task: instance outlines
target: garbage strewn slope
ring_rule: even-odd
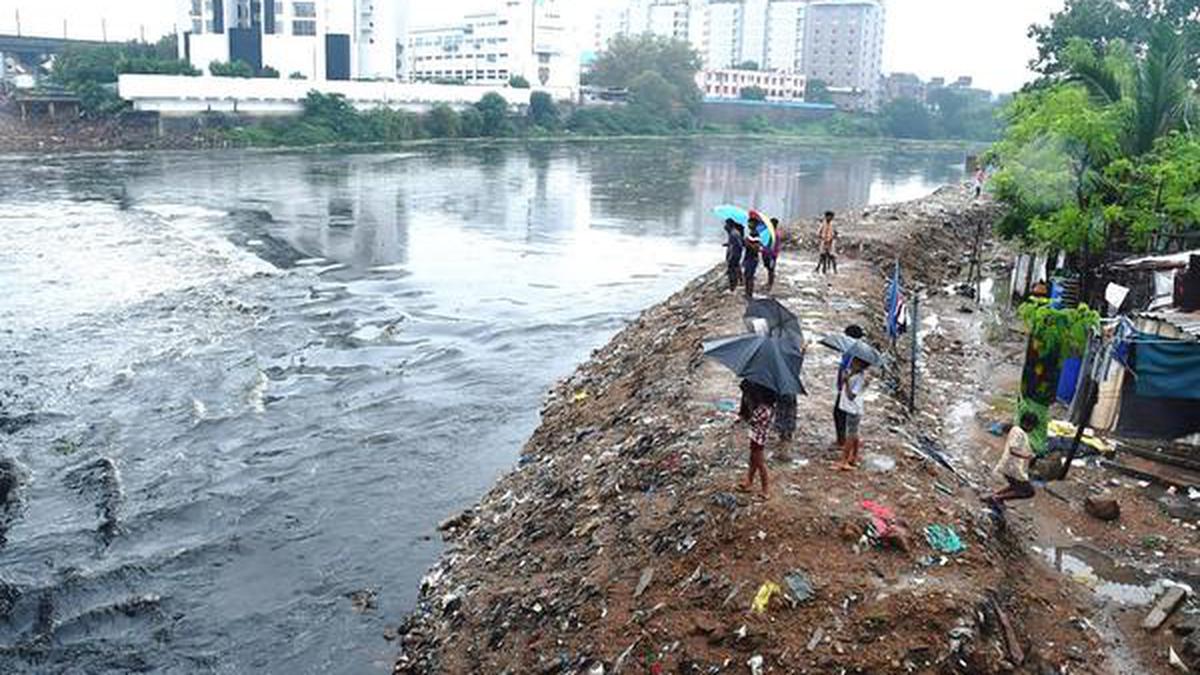
[[[701,339],[741,331],[742,299],[723,288],[723,270],[713,270],[643,315],[552,391],[518,468],[504,478],[474,508],[444,523],[447,552],[424,581],[418,607],[401,629],[397,673],[1007,672],[1107,672],[1096,634],[1079,628],[1085,603],[993,530],[975,493],[937,462],[940,429],[931,426],[959,385],[950,373],[930,379],[920,415],[908,417],[895,373],[875,375],[863,424],[865,468],[851,474],[833,471],[831,405],[836,354],[814,345],[806,357],[805,382],[811,395],[800,400],[798,436],[788,449],[771,444],[772,498],[763,504],[733,490],[746,467],[746,430],[735,422],[736,380],[700,356]],[[799,314],[810,339],[852,323],[881,326],[882,281],[896,256],[923,283],[944,283],[957,273],[989,207],[972,203],[960,189],[947,188],[922,201],[870,209],[843,224],[841,273],[830,284],[812,274],[812,262],[800,251],[785,251],[775,295]],[[870,536],[865,499],[892,510],[903,535],[879,546]],[[951,527],[966,548],[957,554],[935,550],[923,535],[927,526]],[[951,358],[960,345],[931,344]],[[805,237],[793,237],[793,248],[804,250]]]

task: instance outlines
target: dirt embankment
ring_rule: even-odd
[[[151,115],[131,114],[93,119],[61,117],[53,120],[40,115],[22,120],[15,103],[0,101],[0,153],[49,152],[76,152],[161,149],[202,149],[227,146],[226,141],[210,130],[168,130],[160,136],[157,122]]]
[[[834,472],[830,415],[837,354],[816,345],[809,348],[796,439],[786,447],[772,440],[772,498],[763,504],[733,490],[746,466],[746,431],[735,422],[736,379],[701,356],[701,339],[739,332],[743,300],[725,289],[719,268],[647,311],[548,395],[541,425],[525,447],[518,468],[500,481],[475,507],[445,524],[446,552],[424,581],[418,607],[401,628],[397,673],[852,672],[1111,672],[1099,634],[1086,630],[1087,598],[1030,557],[1012,536],[998,533],[979,505],[977,481],[959,479],[930,455],[948,446],[955,431],[946,409],[973,383],[968,343],[932,336],[924,346],[923,384],[915,416],[903,405],[906,364],[876,377],[866,402],[864,468],[852,473]],[[774,295],[798,313],[810,340],[857,322],[880,344],[883,280],[898,256],[910,276],[933,287],[960,274],[980,223],[991,221],[990,207],[973,203],[961,189],[948,188],[923,201],[868,209],[843,221],[841,273],[832,279],[816,276],[803,244],[785,253]],[[892,508],[910,534],[907,551],[869,538],[864,499]],[[967,548],[958,554],[939,553],[926,543],[923,532],[928,525],[952,526]],[[751,608],[760,588],[779,585],[762,613]]]

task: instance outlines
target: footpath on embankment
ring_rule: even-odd
[[[742,332],[743,298],[728,291],[718,267],[643,314],[548,395],[538,428],[522,452],[519,465],[469,510],[443,523],[446,552],[424,580],[417,607],[399,630],[397,673],[628,673],[805,672],[1114,673],[1104,635],[1078,627],[1089,613],[1087,595],[1039,562],[1013,535],[998,532],[979,502],[989,447],[978,447],[953,414],[963,399],[988,394],[982,333],[929,330],[921,345],[917,410],[907,411],[907,339],[893,367],[873,375],[863,423],[863,469],[835,472],[831,414],[837,354],[814,343],[807,349],[796,439],[785,448],[774,438],[768,448],[773,496],[763,503],[735,491],[747,463],[746,429],[736,422],[737,379],[701,355],[702,339]],[[799,316],[810,343],[853,322],[867,328],[870,341],[882,345],[884,282],[898,258],[910,285],[923,287],[934,324],[959,301],[943,289],[962,275],[980,229],[989,230],[995,207],[971,200],[965,189],[949,186],[922,200],[842,215],[840,274],[830,278],[815,275],[808,237],[791,237],[773,294]],[[906,547],[871,539],[864,499],[890,508],[909,534]],[[956,553],[935,550],[923,534],[928,525],[954,528],[966,549]],[[757,595],[778,585],[761,612],[752,609]],[[808,235],[816,223],[801,223],[790,229]]]

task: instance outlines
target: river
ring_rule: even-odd
[[[391,152],[229,152],[0,157],[0,672],[389,673],[396,649],[381,636],[411,608],[422,574],[440,552],[435,525],[477,499],[501,472],[513,465],[549,387],[634,316],[722,258],[720,224],[708,214],[719,203],[755,204],[787,221],[856,206],[913,198],[963,176],[961,151],[836,151],[797,143],[713,139],[633,142],[427,145]],[[374,594],[371,608],[358,612],[350,596],[364,590]]]

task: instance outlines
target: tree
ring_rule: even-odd
[[[456,138],[459,134],[459,116],[448,104],[438,103],[427,114],[423,122],[426,131],[432,138]]]
[[[1122,142],[1126,152],[1136,156],[1149,152],[1158,138],[1184,125],[1193,99],[1187,72],[1189,66],[1184,37],[1165,24],[1159,24],[1152,36],[1143,56],[1136,59],[1124,43],[1118,41],[1108,45],[1104,58],[1098,58],[1082,40],[1072,40],[1065,55],[1066,79],[1084,85],[1095,102],[1103,106],[1122,106],[1128,110],[1129,120]]]
[[[629,82],[629,102],[644,111],[668,120],[673,115],[675,106],[679,97],[677,89],[658,72],[647,70]]]
[[[929,139],[934,137],[934,119],[928,108],[921,102],[911,98],[899,98],[885,104],[880,113],[883,130],[890,136],[900,138],[923,139]]]
[[[51,73],[54,81],[79,95],[84,112],[91,115],[116,113],[125,107],[112,86],[123,73],[194,75],[199,74],[189,63],[179,60],[170,48],[173,41],[161,41],[156,45],[135,42],[106,44],[99,46],[70,46],[55,58]]]
[[[756,101],[764,101],[767,97],[767,91],[760,87],[752,86],[744,88],[740,91],[739,97],[743,100]]]
[[[734,68],[738,70],[744,70],[755,71],[759,70],[760,66],[756,61],[751,60],[747,60],[735,65]]]
[[[309,92],[303,102],[302,121],[313,126],[328,128],[339,140],[352,141],[360,141],[369,140],[367,126],[362,118],[342,94],[324,94],[314,90]]]
[[[557,105],[549,93],[539,91],[531,93],[528,115],[533,124],[546,130],[556,130],[561,126],[560,114]]]
[[[473,106],[482,115],[481,134],[487,136],[503,136],[509,131],[508,116],[508,102],[504,97],[494,92],[488,92]]]
[[[224,77],[253,78],[255,73],[252,65],[240,60],[229,62],[212,61],[209,65],[209,71],[213,76]]]
[[[674,102],[693,112],[698,110],[702,95],[695,82],[695,76],[702,64],[700,56],[686,41],[649,34],[634,36],[619,35],[611,40],[607,50],[599,54],[593,66],[591,80],[598,86],[630,90],[632,97],[635,81],[649,72],[655,74],[668,85]]]
[[[833,103],[833,98],[825,81],[818,79],[809,79],[806,84],[805,98],[807,102],[828,104]]]
[[[509,78],[509,88],[530,89],[530,82],[524,77],[520,75],[515,75]]]
[[[1182,33],[1188,53],[1188,77],[1195,79],[1200,72],[1200,0],[1067,0],[1064,10],[1052,14],[1048,23],[1030,26],[1029,36],[1037,42],[1038,56],[1030,64],[1031,68],[1044,76],[1042,83],[1067,69],[1066,53],[1072,40],[1082,40],[1098,55],[1106,52],[1110,44],[1119,40],[1129,45],[1137,52],[1149,45],[1157,26],[1164,25]]]

